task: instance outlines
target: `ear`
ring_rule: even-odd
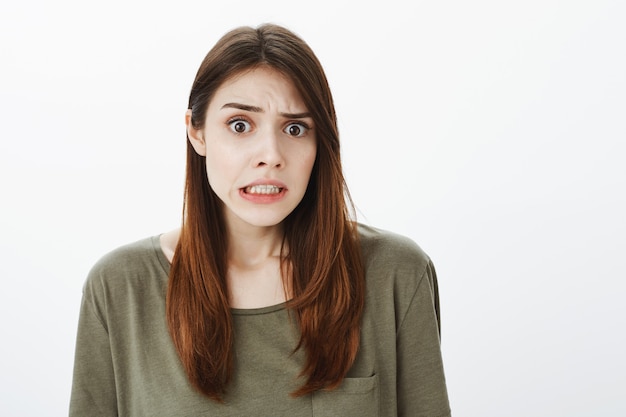
[[[187,109],[185,116],[185,122],[187,131],[187,135],[189,140],[197,154],[202,156],[206,156],[206,149],[205,144],[204,133],[202,129],[197,129],[192,126],[191,119],[192,112],[191,109]]]

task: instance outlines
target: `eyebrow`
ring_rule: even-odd
[[[233,108],[251,112],[260,113],[264,112],[262,108],[255,106],[238,103],[225,103],[220,109],[229,108]],[[298,119],[305,118],[310,118],[312,117],[310,112],[304,112],[302,113],[280,113],[280,115],[286,118]]]

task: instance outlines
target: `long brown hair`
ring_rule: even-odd
[[[243,27],[231,31],[222,37],[206,56],[198,71],[190,93],[191,124],[197,129],[203,128],[209,102],[221,84],[230,77],[249,69],[263,65],[280,71],[294,82],[314,120],[317,140],[317,154],[307,190],[301,202],[284,221],[284,238],[281,262],[291,274],[292,299],[286,305],[294,313],[300,332],[300,340],[295,349],[304,348],[307,355],[301,374],[307,382],[292,395],[304,395],[319,389],[333,389],[339,385],[354,361],[359,347],[360,323],[363,309],[365,288],[363,268],[355,223],[351,219],[353,210],[341,168],[338,130],[333,100],[324,71],[313,52],[301,38],[283,27],[267,24],[257,28]],[[166,303],[166,314],[170,333],[191,384],[208,397],[221,402],[233,370],[233,351],[234,335],[226,281],[228,240],[221,202],[208,184],[204,157],[196,154],[188,139],[184,214],[182,230],[172,263]]]

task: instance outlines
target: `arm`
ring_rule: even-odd
[[[85,289],[81,306],[76,345],[73,379],[69,413],[70,417],[89,416],[117,416],[117,406],[115,380],[108,332],[105,326],[96,313],[90,292]]]
[[[441,417],[450,417],[450,411],[440,346],[439,301],[436,274],[433,264],[429,262],[425,272],[414,294],[408,309],[398,329],[397,336],[397,378],[398,416]]]

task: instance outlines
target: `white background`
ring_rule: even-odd
[[[91,265],[103,254],[119,245],[174,228],[180,223],[185,147],[183,118],[190,86],[201,59],[221,35],[235,26],[274,22],[290,27],[313,47],[326,69],[338,110],[346,175],[362,222],[410,236],[433,258],[439,274],[443,324],[442,343],[452,409],[455,416],[626,416],[625,305],[626,251],[626,4],[619,0],[433,1],[332,2],[255,1],[39,1],[3,2],[0,8],[0,269],[0,416],[66,416],[81,286]]]

